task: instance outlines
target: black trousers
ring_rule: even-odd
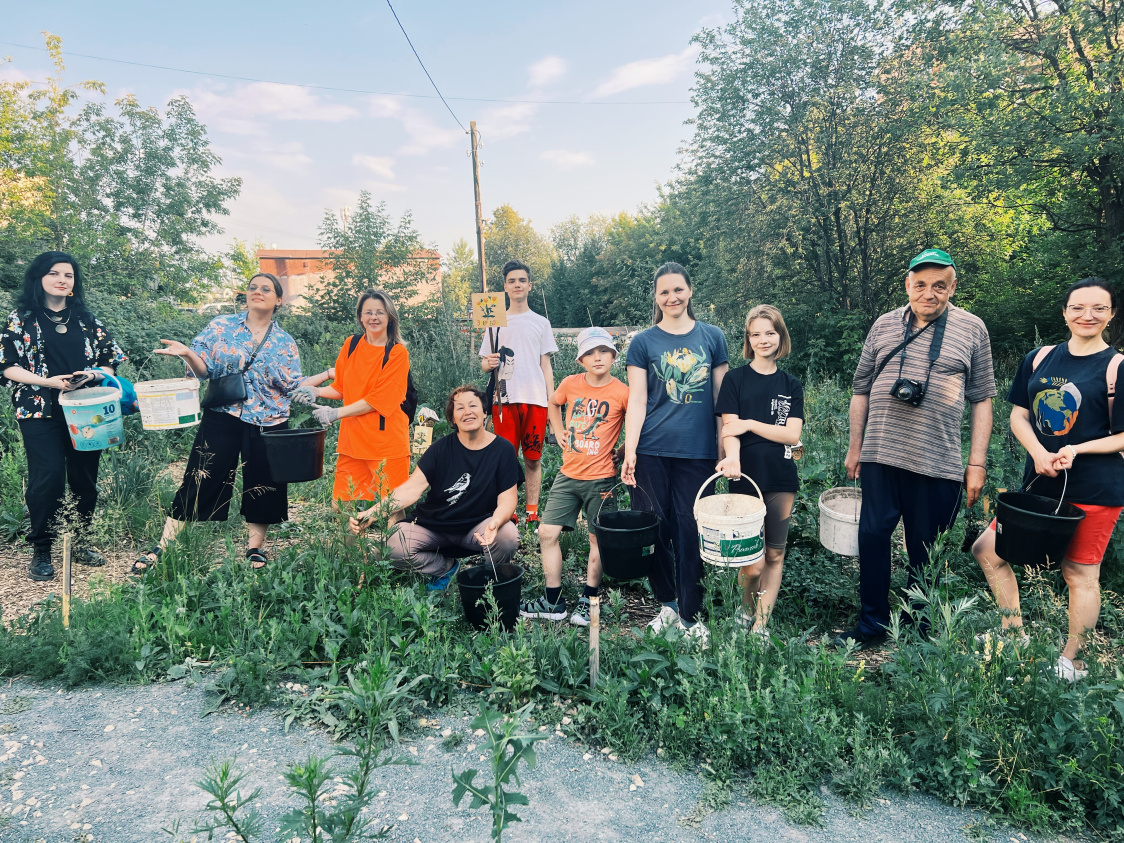
[[[27,540],[37,547],[50,549],[57,526],[54,522],[68,487],[76,500],[78,523],[74,525],[80,533],[88,529],[97,501],[97,478],[101,451],[78,451],[73,447],[62,412],[56,407],[51,418],[18,420],[27,458],[28,480],[25,500],[32,525]]]
[[[287,484],[276,483],[272,480],[261,432],[288,428],[288,421],[265,428],[245,422],[230,414],[207,409],[204,414],[193,444],[183,481],[173,500],[171,516],[179,521],[227,521],[238,465],[242,464],[242,492],[240,513],[248,523],[276,524],[287,520]]]
[[[654,596],[662,603],[677,600],[680,615],[687,624],[697,620],[704,596],[702,581],[704,574],[700,552],[697,523],[693,515],[693,504],[700,487],[713,472],[716,459],[669,458],[638,453],[635,472],[637,484],[642,491],[631,491],[630,496],[633,509],[654,512],[660,516],[661,524],[649,580]],[[704,495],[712,494],[715,486],[711,483]]]
[[[887,627],[890,621],[891,537],[900,518],[903,522],[909,565],[908,586],[915,585],[929,558],[929,549],[938,534],[950,529],[959,511],[962,482],[933,477],[878,463],[864,461],[861,465],[862,495],[859,529],[860,587],[861,609],[859,619],[859,630],[868,635],[877,634]]]

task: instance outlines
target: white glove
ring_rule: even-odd
[[[311,405],[315,403],[318,397],[317,388],[310,386],[300,386],[290,394],[290,399],[299,403]]]
[[[314,409],[312,414],[316,421],[326,428],[329,427],[338,420],[340,412],[338,408],[327,406],[318,406]]]

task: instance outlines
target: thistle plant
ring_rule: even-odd
[[[528,798],[518,791],[506,790],[505,786],[512,783],[521,787],[518,771],[519,762],[526,762],[528,768],[533,769],[536,762],[534,743],[548,736],[537,734],[519,734],[534,703],[528,703],[508,717],[482,703],[480,715],[471,722],[472,729],[484,729],[489,762],[492,774],[492,783],[488,785],[477,785],[474,780],[479,771],[471,768],[452,775],[455,785],[452,793],[454,805],[458,806],[467,793],[472,795],[470,810],[488,805],[492,815],[492,838],[499,843],[508,824],[522,820],[508,808],[513,805],[529,806]]]

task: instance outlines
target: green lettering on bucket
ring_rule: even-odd
[[[720,544],[720,555],[726,558],[738,558],[749,557],[762,551],[764,544],[762,535],[736,539],[721,539]]]
[[[197,419],[196,414],[189,414],[189,415],[178,416],[178,423],[183,424],[194,423]]]

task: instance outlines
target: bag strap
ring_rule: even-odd
[[[359,341],[363,338],[363,334],[355,334],[351,336],[347,355],[349,359],[354,352],[358,345]]]
[[[931,327],[936,322],[928,322],[925,327],[913,334],[908,334],[907,328],[907,337],[890,351],[877,366],[871,382],[872,388],[874,383],[893,357],[903,350],[912,342]],[[937,350],[939,354],[939,345]]]
[[[1031,371],[1033,373],[1056,346],[1054,345],[1048,345],[1040,348],[1033,359]],[[1112,388],[1110,388],[1110,396],[1112,393]]]
[[[275,322],[271,320],[269,327],[262,339],[258,344],[246,365],[242,370],[242,374],[250,369],[269,336],[275,324]]]

